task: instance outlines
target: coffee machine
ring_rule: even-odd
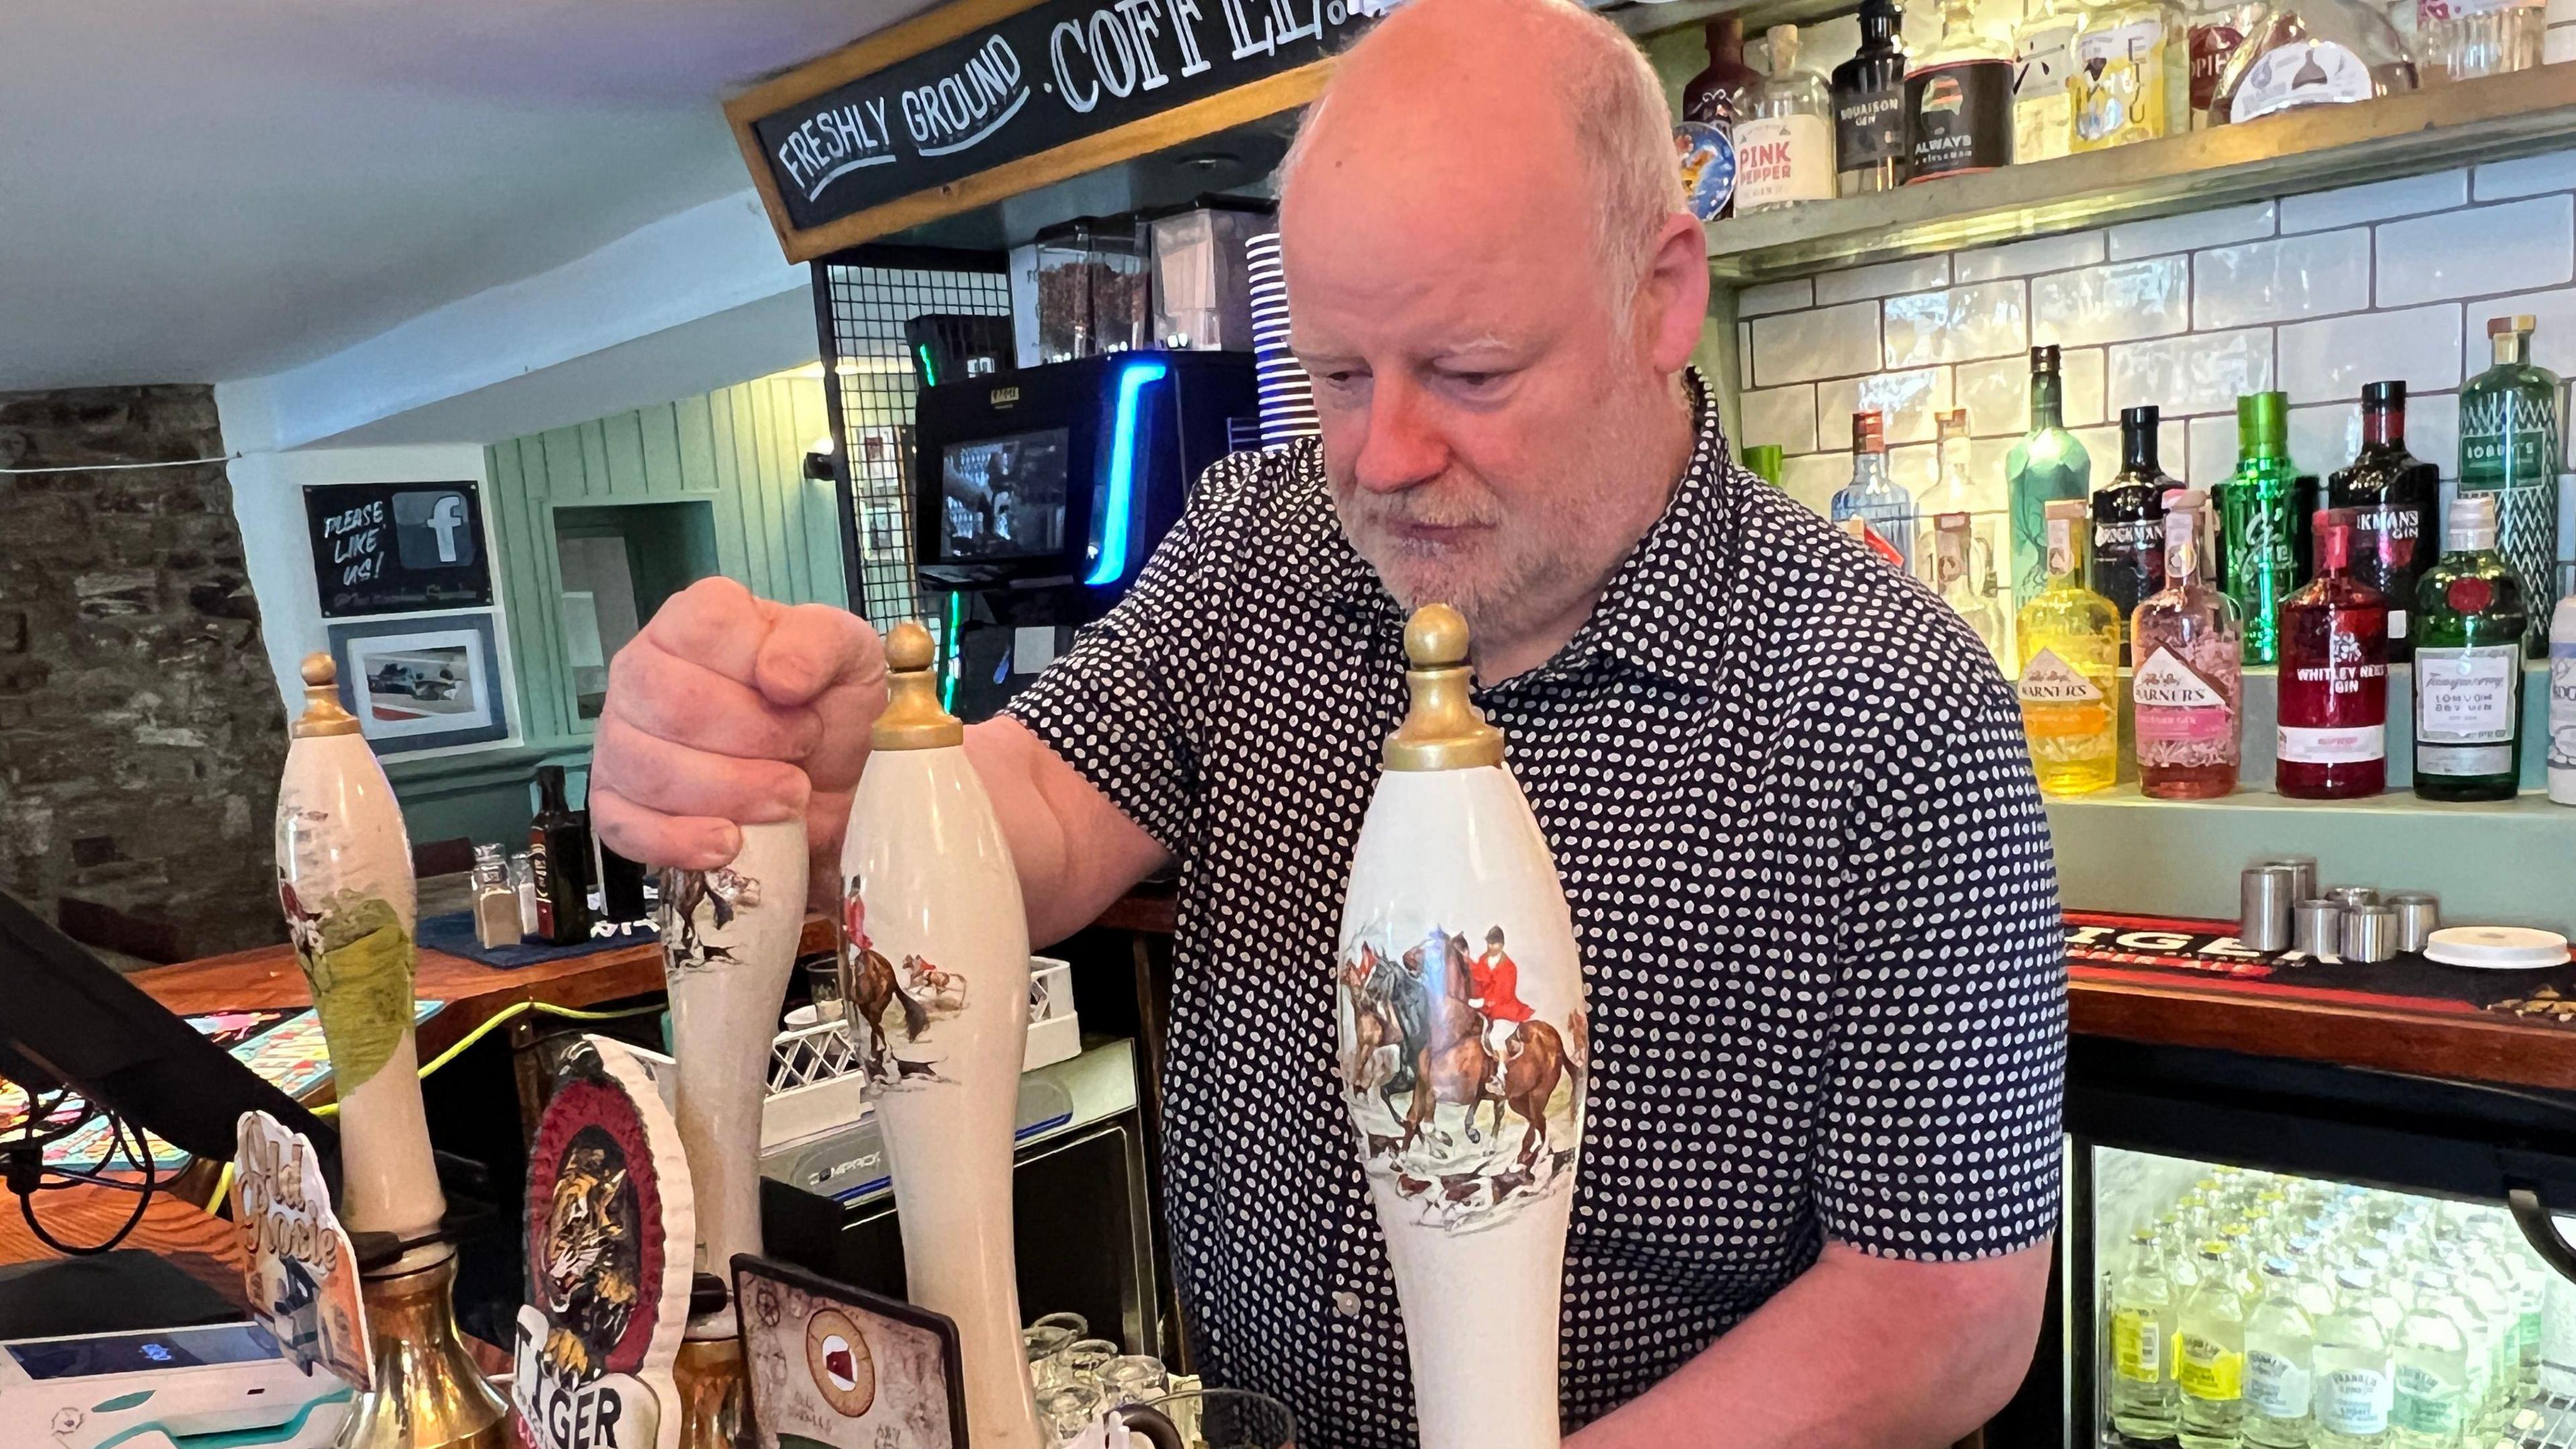
[[[1123,595],[1181,511],[1200,472],[1229,452],[1258,445],[1253,359],[1247,352],[1131,350],[940,382],[918,392],[914,508],[917,572],[923,593],[945,603],[939,664],[950,711],[969,722],[989,716],[1069,644],[1072,629],[1103,616]]]

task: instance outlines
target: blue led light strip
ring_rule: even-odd
[[[1133,500],[1137,445],[1136,437],[1141,391],[1146,384],[1166,377],[1168,365],[1157,361],[1132,363],[1120,372],[1109,473],[1109,485],[1099,555],[1084,583],[1092,587],[1115,583],[1124,573],[1127,563],[1130,508]]]

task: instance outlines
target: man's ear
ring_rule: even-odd
[[[1702,335],[1711,285],[1704,228],[1697,218],[1684,211],[1668,215],[1651,244],[1637,302],[1637,336],[1648,362],[1658,373],[1676,373],[1689,363]]]

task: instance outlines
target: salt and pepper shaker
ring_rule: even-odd
[[[485,951],[518,946],[523,936],[518,894],[509,880],[507,863],[498,844],[477,844],[473,866],[474,918],[478,943]]]

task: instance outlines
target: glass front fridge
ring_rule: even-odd
[[[2061,1393],[2069,1449],[2489,1449],[2576,1445],[2576,1221],[2576,1095],[2177,1048],[2079,1039],[2070,1062],[2068,1204],[2059,1283],[2063,1360],[2034,1387]]]

